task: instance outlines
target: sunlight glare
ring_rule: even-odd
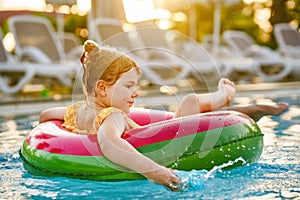
[[[172,14],[174,15],[172,17],[174,21],[183,22],[183,21],[187,21],[187,15],[185,13],[181,12],[177,12]]]
[[[44,11],[47,12],[54,12],[54,6],[50,4],[47,4]]]
[[[91,10],[91,0],[77,0],[77,5],[79,10],[79,14],[81,15],[86,14]]]
[[[46,4],[44,0],[0,0],[0,10],[31,10],[40,11],[44,11]]]
[[[257,9],[255,12],[254,20],[257,25],[258,23],[258,26],[266,32],[271,32],[272,30],[272,26],[269,21],[269,20],[271,16],[271,10],[268,8],[265,8],[261,9]]]
[[[258,3],[265,3],[269,0],[242,0],[245,2],[243,3],[249,4],[257,2]]]
[[[0,11],[3,10],[24,10],[41,11],[52,12],[55,10],[53,5],[50,4],[46,4],[45,0],[0,0]],[[91,7],[91,0],[77,0],[77,5],[74,5],[70,8],[72,9],[71,11],[69,6],[65,5],[60,6],[58,12],[66,14],[70,14],[70,12],[73,14],[85,15],[90,11]]]
[[[70,9],[70,12],[73,14],[75,14],[79,12],[79,7],[76,5],[72,5]]]
[[[3,39],[3,45],[6,50],[6,51],[11,52],[14,50],[16,44],[15,41],[13,34],[10,32],[8,32]]]
[[[150,20],[155,19],[168,19],[170,15],[170,12],[164,9],[156,9],[153,0],[122,0],[123,2],[125,14],[126,18],[128,22],[133,23]]]
[[[64,14],[70,14],[70,7],[67,5],[63,5],[59,7],[58,12]]]
[[[169,20],[164,19],[162,20],[161,20],[157,23],[158,27],[164,30],[167,30],[173,27],[173,23]]]
[[[295,3],[294,1],[290,0],[288,0],[286,3],[288,9],[294,9],[296,4]]]
[[[142,21],[153,19],[155,18],[155,9],[154,4],[152,0],[123,0],[123,3],[126,17],[127,21],[133,23],[137,22]]]

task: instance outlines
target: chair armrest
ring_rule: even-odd
[[[245,50],[244,55],[245,56],[253,58],[257,58],[257,59],[261,58],[266,59],[273,59],[274,61],[277,60],[282,60],[279,58],[280,56],[278,52],[267,47],[260,46],[256,45],[254,45],[249,48]]]
[[[52,63],[51,59],[43,52],[38,48],[33,46],[30,46],[23,48],[21,52],[19,54],[18,52],[17,59],[19,61],[28,61],[36,63],[47,64],[48,64]]]
[[[300,58],[300,46],[295,46],[287,45],[289,46],[284,46],[284,48],[279,48],[279,52],[284,56],[294,58]]]

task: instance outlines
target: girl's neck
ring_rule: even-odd
[[[90,96],[89,96],[86,98],[87,108],[99,111],[107,107],[108,106],[103,105],[102,103],[97,101],[97,98]]]

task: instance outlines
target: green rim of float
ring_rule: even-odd
[[[136,147],[137,150],[157,162],[168,167],[175,169],[188,171],[194,169],[198,170],[205,169],[210,170],[215,166],[219,166],[230,161],[234,161],[238,158],[243,158],[248,163],[252,163],[257,161],[262,153],[263,145],[263,135],[259,127],[254,121],[242,114],[224,112],[218,115],[226,115],[224,123],[226,125],[211,129],[209,125],[208,130],[185,135]],[[28,142],[31,134],[29,134],[24,142],[20,152],[26,170],[35,175],[52,176],[63,176],[75,178],[108,181],[115,181],[143,179],[145,177],[131,171],[113,164],[102,155],[70,155],[62,153],[58,153],[38,149],[38,145],[35,146]],[[241,161],[232,164],[229,168],[234,168],[246,164]],[[228,124],[233,118],[240,123],[234,124]],[[207,115],[202,115],[196,120],[200,120]],[[170,128],[164,122],[164,124],[166,130]],[[39,144],[43,144],[46,142],[42,140]],[[187,124],[189,120],[185,120]],[[214,124],[214,121],[209,122]]]

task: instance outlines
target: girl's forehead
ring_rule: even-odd
[[[136,69],[133,68],[123,74],[123,77],[135,77],[133,78],[138,77],[138,73],[137,73]]]
[[[138,78],[138,74],[137,71],[133,68],[128,71],[122,74],[119,80],[122,81],[120,80],[126,81],[130,81],[134,80],[134,81]]]

